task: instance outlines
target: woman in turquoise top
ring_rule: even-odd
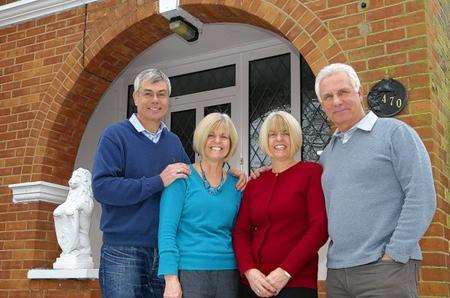
[[[161,200],[160,211],[159,236],[159,253],[160,259],[158,275],[164,276],[166,284],[164,294],[165,298],[180,297],[191,298],[214,297],[234,298],[238,293],[239,276],[232,245],[231,234],[241,201],[241,192],[235,189],[237,179],[222,168],[235,152],[238,138],[236,130],[229,116],[225,114],[211,113],[201,120],[194,133],[193,147],[200,157],[200,161],[190,165],[191,175],[186,179],[178,179],[164,190]]]

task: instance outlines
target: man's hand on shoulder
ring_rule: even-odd
[[[248,178],[248,177],[244,172],[239,170],[235,168],[231,168],[230,171],[232,175],[238,178],[238,182],[236,184],[236,189],[240,191],[243,191],[245,188],[249,179]]]
[[[259,177],[262,173],[266,171],[271,170],[271,166],[262,166],[262,167],[255,169],[251,170],[250,177],[250,179],[255,179]]]
[[[165,187],[169,186],[171,183],[177,179],[182,178],[187,178],[190,174],[190,170],[189,166],[183,163],[175,163],[169,165],[161,172],[160,176],[163,182],[164,186]]]

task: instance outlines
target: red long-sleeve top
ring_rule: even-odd
[[[243,275],[248,269],[256,268],[266,275],[279,266],[293,276],[285,287],[300,287],[317,288],[318,250],[328,239],[326,213],[323,193],[321,185],[322,167],[316,163],[302,161],[276,175],[271,171],[263,172],[259,178],[250,181],[245,189],[239,213],[233,233],[233,243],[239,269],[244,283],[249,284]]]

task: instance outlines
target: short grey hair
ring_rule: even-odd
[[[335,63],[328,65],[321,69],[318,74],[315,81],[315,91],[318,99],[320,100],[320,84],[323,79],[333,74],[342,72],[346,74],[355,92],[359,92],[361,85],[360,80],[355,70],[349,65],[341,63]]]
[[[159,70],[160,69],[151,68],[149,69],[144,70],[137,75],[134,81],[134,93],[136,93],[140,88],[143,81],[148,81],[151,83],[156,83],[162,81],[166,83],[168,90],[168,96],[170,96],[171,92],[171,86],[170,81],[166,74]]]

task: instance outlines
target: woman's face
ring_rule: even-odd
[[[269,131],[268,139],[269,155],[273,161],[282,161],[290,159],[291,144],[289,132],[286,130],[281,130],[279,131]]]
[[[223,161],[228,154],[230,149],[230,138],[228,133],[222,129],[215,129],[208,134],[205,145],[204,150],[204,156],[203,157],[209,160],[214,161]]]

